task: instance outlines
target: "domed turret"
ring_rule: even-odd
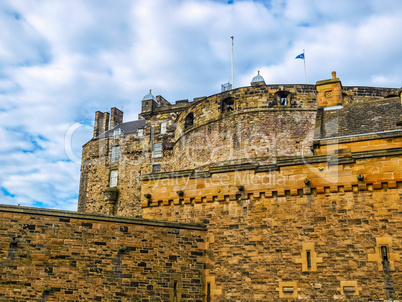
[[[253,78],[250,84],[251,84],[251,86],[267,85],[266,84],[264,78],[260,75],[260,71],[258,69],[258,74],[254,77]]]
[[[142,101],[151,100],[157,101],[156,100],[156,99],[152,94],[152,90],[150,89],[148,94],[143,97]]]

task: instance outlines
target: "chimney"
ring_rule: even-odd
[[[114,107],[112,108],[111,109],[110,125],[110,129],[112,129],[117,125],[122,123],[123,121],[123,111],[120,110],[115,107]]]
[[[342,85],[340,79],[336,77],[336,72],[332,71],[331,75],[332,75],[331,79],[323,80],[316,82],[317,97],[317,102],[319,107],[331,107],[341,105],[343,100],[342,93]]]
[[[95,115],[94,132],[93,138],[95,138],[101,134],[109,129],[109,114],[108,112],[104,112],[96,111]]]

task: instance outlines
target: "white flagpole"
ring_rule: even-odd
[[[231,65],[232,81],[232,89],[234,89],[234,71],[233,56],[234,39],[234,36],[231,36],[232,44],[231,60]]]
[[[305,84],[307,84],[306,68],[305,55],[305,49],[303,49],[303,55],[304,65],[305,79]]]

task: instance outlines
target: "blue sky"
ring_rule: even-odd
[[[259,69],[267,84],[288,83],[304,83],[303,61],[294,58],[306,48],[307,79],[310,84],[330,77],[331,71],[336,70],[344,85],[402,87],[402,0],[341,0],[203,1],[155,0],[139,1],[117,0],[113,1],[89,0],[50,1],[46,0],[2,0],[0,4],[0,182],[0,203],[72,210],[76,210],[79,182],[81,146],[91,138],[95,110],[106,111],[115,106],[125,111],[125,121],[137,119],[142,97],[152,88],[154,95],[161,94],[170,102],[218,93],[221,85],[231,80],[231,36],[234,35],[235,87],[246,86]]]

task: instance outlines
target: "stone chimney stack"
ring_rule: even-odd
[[[94,133],[93,138],[94,136],[94,138],[98,136],[109,129],[109,114],[108,112],[104,112],[96,111],[95,114]]]
[[[336,72],[333,70],[331,79],[318,81],[316,82],[317,96],[317,102],[319,107],[331,107],[341,105],[343,100],[342,95],[342,85],[340,79],[336,77]]]
[[[112,108],[111,109],[110,125],[110,129],[112,129],[117,125],[122,123],[123,121],[123,111],[120,110],[115,107],[114,107]]]

